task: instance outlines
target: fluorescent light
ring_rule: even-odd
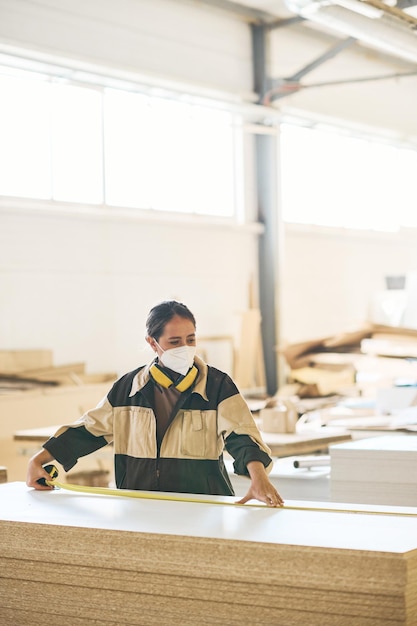
[[[357,5],[364,5],[362,1],[348,0],[340,0],[336,5],[326,1],[316,0],[286,0],[289,9],[307,19],[349,36],[353,37],[377,49],[417,64],[417,34],[407,25],[391,15],[383,14],[377,19],[371,19],[363,14],[363,10],[359,13]],[[347,2],[356,9],[346,8]]]

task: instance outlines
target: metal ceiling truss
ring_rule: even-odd
[[[391,74],[383,76],[373,76],[362,78],[354,78],[342,81],[334,81],[303,85],[300,81],[310,72],[342,52],[357,41],[355,37],[348,37],[338,42],[327,51],[303,67],[291,76],[277,78],[275,79],[267,75],[267,59],[269,52],[268,34],[272,31],[279,28],[288,27],[307,19],[299,15],[295,15],[289,18],[278,19],[273,14],[229,0],[200,0],[200,3],[219,8],[240,16],[250,23],[252,31],[254,82],[259,104],[269,106],[276,100],[284,98],[306,88],[328,87],[333,85],[348,84],[396,78],[416,75],[415,71]],[[381,0],[358,0],[358,2],[377,9],[405,22],[414,29],[417,29],[417,18],[408,14],[403,10],[417,5],[417,0],[397,0],[397,4],[393,6],[386,4]],[[258,80],[261,74],[262,81]],[[261,47],[264,51],[260,53]]]

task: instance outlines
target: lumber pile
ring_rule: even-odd
[[[332,501],[353,503],[386,504],[402,506],[417,506],[417,485],[416,478],[417,456],[417,437],[408,435],[390,435],[386,436],[374,437],[334,445],[330,447],[331,478],[331,497]]]
[[[205,624],[227,626],[255,625],[318,626],[410,626],[417,623],[417,517],[401,516],[393,509],[386,515],[282,509],[273,509],[263,506],[228,506],[234,499],[211,496],[211,504],[135,499],[70,493],[65,491],[33,492],[18,482],[0,486],[0,622],[23,626],[53,621],[65,626],[103,625],[190,626]]]
[[[70,363],[57,366],[53,362],[53,354],[51,350],[0,350],[0,395],[17,391],[23,391],[31,389],[39,389],[61,385],[80,385],[99,382],[114,381],[117,374],[113,372],[101,374],[87,374],[85,362]]]
[[[361,394],[369,397],[374,395],[378,387],[391,385],[399,378],[417,381],[417,364],[414,359],[417,352],[417,329],[398,328],[368,323],[360,329],[335,335],[282,346],[279,351],[285,359],[288,368],[287,381],[298,388],[295,393],[301,397],[325,397],[332,394],[345,396],[354,395],[360,390]]]

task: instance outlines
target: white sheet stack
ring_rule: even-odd
[[[335,445],[330,447],[331,469],[331,500],[337,502],[380,504],[400,506],[417,506],[417,437],[413,435],[394,435],[388,436],[374,437]]]

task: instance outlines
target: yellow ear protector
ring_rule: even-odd
[[[190,369],[185,376],[181,376],[177,381],[173,381],[157,364],[153,364],[150,369],[150,374],[155,381],[164,388],[168,388],[174,386],[178,391],[182,392],[189,388],[194,382],[198,374],[198,369],[193,365]]]

